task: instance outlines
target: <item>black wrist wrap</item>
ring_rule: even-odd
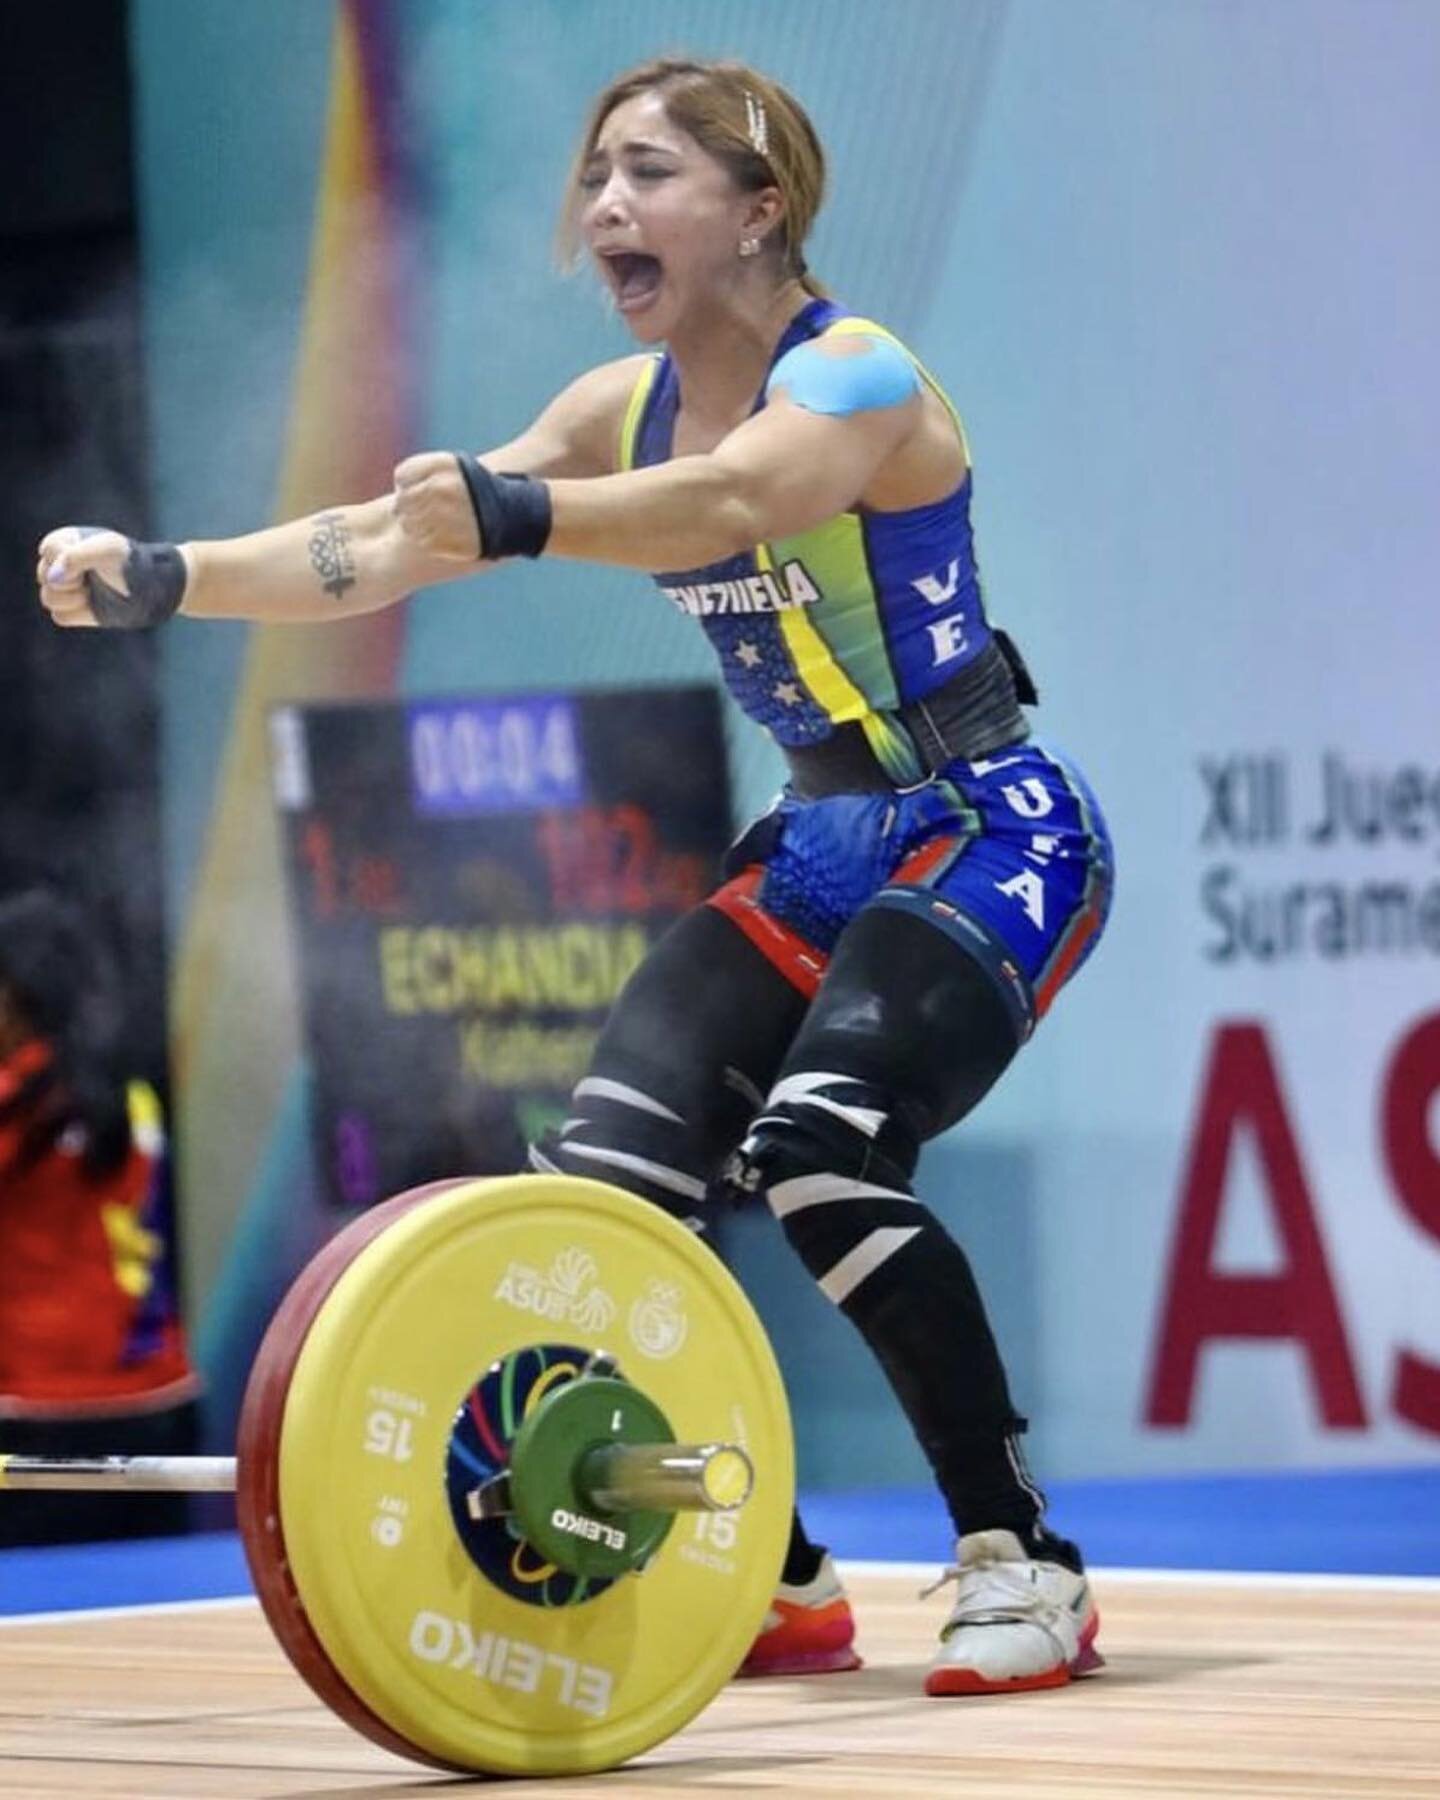
[[[168,542],[148,543],[131,540],[123,571],[128,593],[119,591],[92,572],[84,577],[90,607],[98,624],[105,628],[136,629],[162,624],[177,611],[183,598],[188,573],[178,547]]]
[[[465,482],[478,525],[481,545],[480,560],[496,560],[515,555],[537,557],[543,553],[551,531],[552,511],[548,485],[528,476],[491,473],[475,456],[457,452],[456,459]]]

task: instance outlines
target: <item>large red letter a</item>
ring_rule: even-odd
[[[1440,1012],[1422,1019],[1407,1035],[1396,1050],[1384,1083],[1383,1128],[1385,1152],[1395,1190],[1416,1224],[1440,1243],[1440,1155],[1427,1132],[1432,1103],[1440,1084]],[[1410,1423],[1433,1433],[1440,1433],[1440,1365],[1429,1363],[1402,1347],[1397,1359],[1393,1398],[1394,1412]]]
[[[1145,1418],[1151,1425],[1184,1425],[1190,1420],[1200,1349],[1210,1339],[1294,1339],[1304,1348],[1324,1423],[1332,1427],[1364,1427],[1365,1414],[1301,1161],[1264,1031],[1257,1023],[1234,1023],[1216,1029],[1181,1191],[1178,1224]],[[1285,1258],[1284,1269],[1273,1275],[1224,1275],[1212,1266],[1232,1141],[1247,1125],[1254,1133]]]

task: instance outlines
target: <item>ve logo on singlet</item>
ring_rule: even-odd
[[[913,580],[912,584],[930,605],[939,607],[955,597],[959,584],[959,559],[953,559],[950,563],[944,582],[936,573],[929,573]]]
[[[963,655],[968,648],[964,613],[958,611],[925,627],[933,645],[932,667]],[[943,580],[939,573],[928,573],[912,580],[912,585],[931,606],[939,607],[953,600],[960,586],[960,559],[951,559]]]

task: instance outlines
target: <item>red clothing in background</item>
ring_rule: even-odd
[[[40,1419],[149,1411],[180,1405],[197,1392],[175,1303],[165,1205],[164,1141],[158,1100],[143,1083],[129,1089],[132,1143],[125,1161],[107,1176],[87,1174],[79,1131],[67,1131],[37,1159],[22,1165],[18,1156],[30,1116],[23,1112],[0,1120],[0,1417]],[[0,1065],[0,1108],[49,1061],[45,1046],[30,1042]]]

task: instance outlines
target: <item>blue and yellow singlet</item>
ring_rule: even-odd
[[[937,503],[902,511],[878,512],[858,506],[819,526],[696,570],[659,574],[657,583],[676,607],[699,620],[719,658],[725,682],[738,705],[786,750],[817,746],[847,725],[858,726],[883,774],[901,787],[925,779],[930,767],[904,715],[996,650],[981,591],[970,522],[972,479],[968,468],[961,485]],[[651,359],[632,393],[622,432],[621,469],[649,466],[670,460],[680,396],[676,368],[667,352]],[[891,333],[827,300],[815,299],[794,317],[776,348],[770,368],[795,346],[826,333],[860,332],[896,343]],[[964,446],[960,417],[934,378],[912,357],[917,373],[949,410]]]

